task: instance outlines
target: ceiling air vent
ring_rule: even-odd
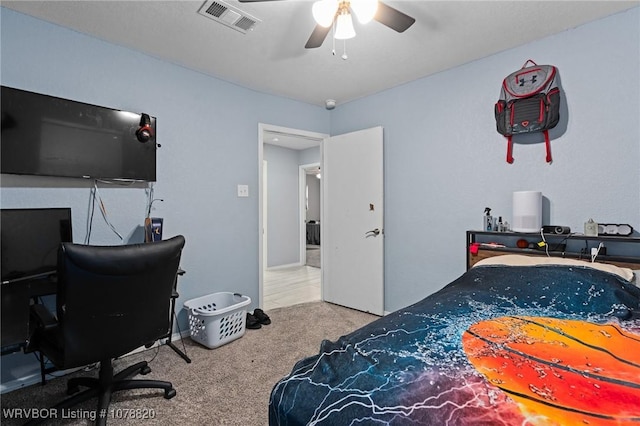
[[[255,18],[243,11],[220,0],[206,0],[198,12],[200,14],[211,19],[245,34],[254,28],[256,24],[261,21]]]

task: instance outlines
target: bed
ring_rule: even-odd
[[[483,261],[437,292],[412,305],[381,318],[333,342],[323,341],[318,354],[296,362],[291,373],[275,385],[270,396],[269,419],[271,425],[551,425],[640,424],[640,288],[635,285],[632,270],[585,262],[526,258],[507,256]]]

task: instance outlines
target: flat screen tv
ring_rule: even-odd
[[[72,242],[71,208],[36,208],[34,209],[0,209],[1,274],[2,284],[22,281],[52,274],[56,272],[58,248],[62,242]]]
[[[1,163],[0,172],[13,174],[149,181],[156,181],[156,119],[148,115],[117,110],[2,86],[1,91],[1,128],[0,147]],[[139,141],[138,133],[141,128],[146,128],[150,134],[146,141]]]

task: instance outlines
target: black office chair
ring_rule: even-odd
[[[144,345],[149,345],[168,334],[170,321],[170,302],[182,251],[185,241],[183,235],[152,243],[118,246],[88,246],[64,242],[59,250],[58,261],[57,321],[42,305],[33,305],[32,317],[37,323],[28,345],[28,351],[37,351],[48,358],[58,369],[67,369],[100,362],[99,378],[80,377],[69,379],[67,393],[71,395],[78,392],[81,385],[90,388],[55,405],[57,409],[68,408],[98,395],[97,415],[107,412],[113,391],[138,388],[163,388],[165,399],[171,399],[176,393],[170,382],[150,380],[133,380],[128,378],[136,374],[146,374],[151,371],[146,361],[137,363],[114,375],[112,359],[126,354]],[[106,424],[106,417],[97,419],[97,424]]]

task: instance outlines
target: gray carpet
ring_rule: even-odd
[[[122,415],[135,412],[152,414],[154,418],[143,420],[108,418],[108,425],[144,424],[149,425],[186,424],[203,425],[249,425],[256,426],[268,424],[268,407],[270,391],[277,381],[289,373],[297,360],[316,354],[323,339],[334,340],[374,320],[376,316],[323,302],[314,302],[268,311],[273,323],[258,330],[246,330],[245,335],[237,340],[215,349],[209,349],[194,342],[189,337],[183,340],[192,363],[188,364],[167,346],[149,350],[115,361],[115,372],[139,360],[149,360],[152,371],[149,375],[136,377],[171,381],[177,392],[173,399],[164,400],[162,391],[146,390],[129,390],[115,393],[110,408]],[[1,395],[2,425],[15,425],[24,423],[24,419],[19,421],[5,418],[6,408],[43,408],[51,406],[66,397],[66,379],[78,375],[96,376],[97,371],[84,372],[50,380],[45,386],[36,385]],[[59,420],[47,424],[80,425],[92,424],[86,420],[71,419]],[[96,400],[93,399],[79,408],[89,411],[95,410]],[[82,413],[75,407],[71,413]]]

